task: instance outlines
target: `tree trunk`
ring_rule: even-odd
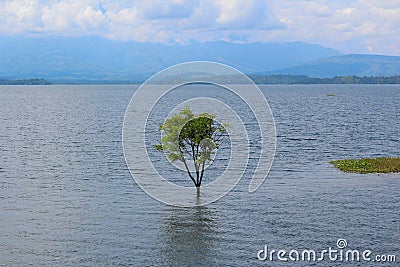
[[[201,185],[203,177],[205,165],[205,160],[202,164],[202,168],[200,177],[199,186]]]
[[[197,183],[193,176],[192,175],[190,171],[188,166],[187,165],[186,161],[182,155],[182,160],[189,176],[194,183],[197,188]]]

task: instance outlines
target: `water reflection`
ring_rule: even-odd
[[[215,211],[203,206],[196,206],[198,207],[186,208],[170,207],[167,209],[160,236],[160,242],[161,250],[159,261],[159,265],[166,266],[196,266],[215,265],[217,260],[217,234],[215,216]]]

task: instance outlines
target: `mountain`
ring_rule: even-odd
[[[103,81],[112,80],[143,80],[158,71],[169,66],[179,63],[198,60],[215,61],[227,64],[247,73],[266,71],[288,68],[329,57],[339,55],[338,51],[318,45],[298,42],[273,44],[256,43],[244,44],[221,42],[190,43],[186,45],[168,45],[156,43],[123,42],[104,39],[96,37],[40,37],[2,36],[0,40],[0,77],[11,79],[26,78],[42,78],[52,81],[66,81],[73,80],[84,81],[99,80]]]
[[[348,55],[343,55],[330,57],[314,61],[294,67],[286,68],[273,71],[260,73],[261,74],[274,74],[297,75],[305,75],[313,77],[323,77],[346,76],[354,75],[355,76],[395,76],[400,74],[400,57],[396,56],[368,55],[353,54]]]
[[[121,82],[143,81],[151,75],[169,66],[183,62],[200,60],[221,62],[234,67],[247,74],[263,75],[306,75],[310,77],[359,76],[395,76],[400,74],[400,57],[375,55],[342,55],[335,50],[318,45],[299,42],[283,43],[253,43],[245,44],[222,42],[194,42],[184,45],[170,45],[155,43],[126,42],[105,39],[97,37],[39,37],[1,36],[0,41],[0,78],[9,79],[43,78],[51,82]]]

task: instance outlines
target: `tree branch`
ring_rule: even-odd
[[[185,157],[184,157],[182,152],[180,148],[180,152],[182,157],[182,162],[183,162],[189,176],[194,183],[196,187],[197,186],[196,181],[192,175],[190,171],[186,162]]]

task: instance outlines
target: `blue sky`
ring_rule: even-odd
[[[343,53],[364,53],[394,55],[400,55],[400,0],[350,0],[346,1],[318,0],[249,0],[245,1],[231,0],[190,0],[142,0],[138,1],[118,0],[68,0],[58,1],[16,0],[10,1],[0,0],[0,35],[23,35],[46,36],[50,35],[73,36],[100,36],[107,39],[157,42],[166,43],[183,43],[222,40],[232,42],[284,42],[299,41],[319,44],[336,49]]]

